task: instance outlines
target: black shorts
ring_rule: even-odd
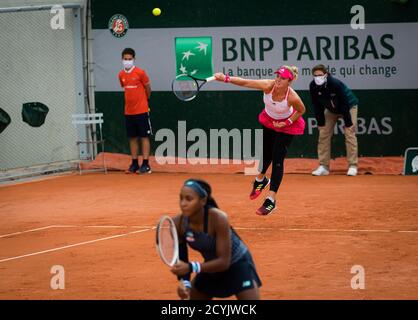
[[[133,115],[125,115],[125,120],[127,136],[131,138],[136,137],[148,137],[153,134],[152,133],[152,129],[149,116],[149,113],[141,113],[143,114]]]
[[[215,273],[200,273],[195,276],[193,283],[194,287],[199,291],[211,297],[226,298],[248,289],[254,288],[254,280],[260,288],[262,284],[258,275],[251,255],[248,250],[247,253],[239,260],[230,266],[229,269],[223,272]]]

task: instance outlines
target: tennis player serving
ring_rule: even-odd
[[[247,247],[230,225],[226,214],[219,209],[216,202],[211,195],[211,188],[209,184],[201,180],[186,180],[180,192],[180,207],[182,213],[173,219],[176,224],[179,242],[179,261],[171,268],[171,272],[176,275],[180,281],[177,291],[180,299],[207,300],[215,297],[224,298],[235,295],[238,300],[259,300],[259,289],[261,282],[258,275],[251,255]],[[204,262],[190,262],[188,256],[188,246],[202,254]],[[195,276],[190,283],[190,278],[194,272]]]
[[[274,73],[278,76],[274,80],[266,79],[255,80],[226,75],[222,73],[215,73],[216,80],[240,86],[261,90],[264,92],[263,100],[265,107],[259,115],[259,121],[263,127],[263,152],[262,167],[253,184],[253,188],[250,194],[250,200],[256,199],[267,186],[270,185],[270,191],[263,204],[256,212],[259,215],[269,215],[276,207],[276,196],[284,175],[284,160],[287,154],[289,147],[294,136],[303,134],[305,126],[305,122],[302,117],[305,112],[305,107],[300,97],[291,87],[292,83],[297,79],[298,73],[297,67],[282,66]],[[264,175],[272,162],[272,169],[271,180]]]

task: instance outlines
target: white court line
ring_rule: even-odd
[[[149,228],[153,228],[154,226],[147,225],[142,226],[138,226],[118,225],[90,225],[84,226],[78,225],[80,226],[74,225],[54,225],[51,227],[60,228],[131,228],[140,229]]]
[[[0,235],[0,238],[2,238],[10,236],[22,234],[31,232],[43,230],[55,227],[56,226],[50,225],[52,226],[47,226],[34,229],[27,230],[19,232],[12,233],[3,235]]]
[[[4,259],[0,260],[0,263],[23,258],[42,254],[66,249],[69,248],[116,238],[127,236],[133,234],[140,233],[155,229],[156,227],[154,226],[144,229],[140,226],[86,226],[64,225],[52,225],[49,226],[33,229],[0,236],[0,238],[8,236],[31,232],[53,228],[126,228],[142,228],[142,230],[139,230],[117,235],[97,239],[60,247],[14,257]],[[371,230],[349,229],[314,229],[292,228],[283,228],[261,227],[235,227],[236,230],[268,230],[289,231],[312,232],[354,232],[385,233],[418,233],[416,230],[377,230],[379,229]]]
[[[92,226],[84,226],[82,227],[89,228],[130,228],[141,229],[148,228],[152,228],[155,226],[126,226],[128,225],[122,226],[102,226],[98,225],[94,226],[94,225]]]
[[[138,229],[153,228],[153,226],[120,226],[114,225],[116,226],[100,225],[85,226],[69,225],[52,225],[48,226],[38,228],[23,231],[2,235],[0,235],[0,238],[3,238],[22,234],[32,232],[48,229],[53,228],[133,228]]]
[[[278,230],[285,231],[309,231],[307,230],[314,232],[366,232],[377,233],[394,232],[390,230],[371,230],[351,229],[300,229],[294,228],[292,229],[280,229]]]
[[[289,231],[312,232],[336,232],[359,233],[395,233],[393,232],[402,233],[418,233],[418,230],[382,230],[376,229],[372,230],[350,229],[314,229],[292,228],[282,228],[262,227],[234,227],[234,229],[239,230],[266,230]]]
[[[0,263],[9,261],[23,258],[42,254],[57,251],[62,250],[73,247],[84,245],[111,239],[118,238],[138,233],[140,233],[154,229],[154,226],[153,228],[134,231],[127,233],[97,239],[78,243],[73,244],[61,247],[50,249],[33,253],[23,255],[14,257],[12,257],[0,260]]]
[[[373,229],[319,229],[297,228],[284,228],[262,227],[234,227],[234,229],[239,230],[267,230],[288,231],[311,232],[336,232],[359,233],[365,233],[363,232],[372,233],[418,233],[418,230],[395,230]],[[47,226],[38,228],[4,235],[0,235],[0,239],[1,238],[32,232],[53,228],[126,228],[145,229],[150,229],[156,227],[148,225],[140,226],[116,225],[90,225],[86,226],[74,225],[51,225]]]

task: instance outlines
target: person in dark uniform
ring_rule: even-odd
[[[230,225],[226,214],[218,208],[216,201],[212,198],[210,185],[206,181],[189,179],[185,182],[180,193],[180,206],[182,213],[174,218],[178,233],[179,241],[179,262],[172,267],[171,272],[176,275],[180,281],[177,291],[180,299],[207,300],[215,297],[224,298],[235,295],[240,300],[259,300],[259,287],[261,287],[261,281],[257,273],[254,262],[248,248]],[[203,263],[188,260],[188,246],[201,253],[204,259]],[[190,283],[192,273],[196,275]]]
[[[333,135],[334,128],[339,118],[342,118],[344,122],[344,130],[348,167],[347,176],[356,176],[358,169],[358,146],[356,134],[356,129],[359,100],[349,88],[341,81],[335,78],[329,74],[327,68],[321,64],[313,67],[312,72],[314,79],[310,84],[310,92],[311,100],[318,126],[319,134],[317,150],[318,149],[319,167],[311,173],[316,176],[328,175],[330,170],[331,148],[331,139]]]

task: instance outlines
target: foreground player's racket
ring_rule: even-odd
[[[163,216],[160,220],[157,226],[156,233],[156,242],[157,250],[161,258],[164,263],[171,267],[178,262],[179,254],[179,249],[177,232],[175,224],[173,220],[168,216]]]
[[[177,98],[183,101],[190,101],[194,99],[198,94],[202,86],[208,82],[215,80],[214,76],[204,79],[199,79],[189,75],[185,74],[181,74],[174,79],[172,83],[172,90]]]

